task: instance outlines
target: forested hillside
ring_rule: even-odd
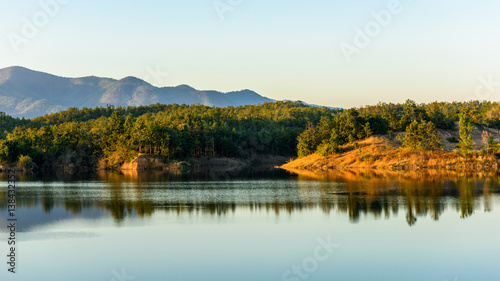
[[[299,102],[277,102],[256,106],[248,106],[217,108],[200,105],[156,105],[136,107],[122,107],[88,108],[80,109],[72,108],[66,111],[37,118],[9,132],[0,142],[0,161],[25,165],[31,161],[40,168],[48,169],[70,163],[80,166],[94,167],[99,159],[106,159],[114,167],[132,159],[140,153],[154,154],[169,160],[181,160],[196,156],[249,158],[262,155],[296,156],[296,139],[309,123],[317,123],[322,116],[333,116],[337,111],[326,108],[311,107]]]
[[[142,153],[156,155],[168,160],[183,160],[195,157],[221,157],[250,158],[267,155],[302,157],[315,153],[321,155],[330,155],[342,152],[342,145],[353,144],[372,135],[394,135],[398,132],[408,131],[401,141],[408,149],[435,150],[441,149],[441,142],[436,129],[449,130],[460,129],[460,137],[456,141],[459,149],[465,152],[474,148],[469,136],[472,129],[486,127],[500,129],[500,104],[491,102],[465,102],[417,104],[409,99],[405,104],[380,103],[374,106],[341,110],[331,109],[324,107],[312,107],[300,102],[279,102],[247,106],[218,108],[199,105],[156,105],[133,107],[103,107],[78,109],[74,108],[30,120],[15,119],[1,114],[0,162],[23,166],[30,165],[43,169],[52,169],[72,163],[79,167],[95,167],[100,159],[105,159],[112,166],[116,167]],[[496,145],[491,137],[486,135],[487,142],[492,150]]]
[[[468,152],[474,149],[471,134],[473,127],[500,129],[500,103],[482,102],[477,101],[448,103],[444,102],[435,102],[427,104],[417,104],[411,100],[407,100],[404,104],[380,103],[374,106],[370,106],[345,110],[336,114],[323,116],[318,123],[310,123],[307,128],[298,138],[298,156],[303,157],[314,153],[324,156],[342,152],[342,145],[353,144],[372,135],[393,135],[399,132],[407,132],[400,140],[403,146],[410,149],[425,150],[434,150],[441,149],[441,140],[436,129],[449,130],[460,129],[460,138],[450,138],[448,141],[457,143],[458,149],[463,152]],[[497,144],[492,142],[492,138],[485,130],[485,142],[493,149]]]

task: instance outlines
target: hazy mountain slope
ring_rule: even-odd
[[[236,100],[232,102],[234,102],[238,101],[240,103],[248,104],[252,104],[252,101],[258,99],[262,100],[264,102],[272,102],[274,101],[268,98],[264,97],[263,97],[254,92],[250,90],[241,90],[243,91],[232,92],[226,93],[226,97],[232,100]]]
[[[66,78],[31,70],[21,67],[11,67],[0,70],[0,110],[12,116],[30,118],[63,110],[69,107],[91,107],[111,105],[120,106],[131,106],[146,105],[158,103],[167,104],[192,104],[199,103],[204,105],[221,107],[226,106],[235,106],[264,103],[274,101],[249,90],[226,93],[215,91],[200,91],[186,85],[158,88],[136,77],[127,77],[120,80],[96,77]]]

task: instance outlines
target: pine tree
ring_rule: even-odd
[[[302,133],[300,134],[298,138],[297,137],[298,143],[297,148],[299,157],[304,157],[314,153],[316,149],[316,144],[314,134],[314,127],[310,124],[309,124],[307,129]]]
[[[419,126],[418,122],[414,121],[406,128],[406,133],[403,139],[403,147],[404,147],[411,149],[419,149],[421,146],[421,136],[419,130]]]
[[[427,122],[423,121],[420,125],[419,128],[419,132],[422,136],[422,149],[429,150],[436,150],[440,148],[441,144],[441,138],[440,138],[435,126],[432,121]]]
[[[472,149],[472,144],[473,140],[471,135],[471,131],[473,130],[472,118],[471,117],[470,111],[466,108],[459,116],[459,131],[460,137],[461,139],[459,144],[460,150],[461,152],[466,153],[471,151]]]
[[[441,144],[441,139],[433,123],[424,121],[420,123],[414,120],[407,128],[405,137],[403,139],[403,146],[407,148],[418,150],[436,150],[440,148]]]
[[[365,136],[367,138],[373,135],[372,129],[371,129],[369,121],[368,123],[367,121],[363,127]]]

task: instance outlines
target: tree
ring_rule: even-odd
[[[383,117],[379,115],[378,115],[368,118],[369,126],[372,132],[372,134],[380,135],[384,135],[388,133],[389,127],[389,121]],[[386,116],[389,117],[391,116]]]
[[[367,138],[373,135],[373,133],[371,129],[369,121],[368,123],[367,121],[363,127],[365,136]]]
[[[472,149],[472,144],[473,140],[471,134],[472,129],[473,131],[473,126],[471,114],[469,110],[465,109],[459,116],[459,132],[461,140],[460,139],[459,147],[461,152],[466,153],[471,151]]]
[[[328,140],[330,136],[332,128],[333,128],[333,124],[329,118],[330,117],[325,116],[321,117],[321,118],[319,123],[315,130],[314,134],[316,139],[316,143],[320,143],[324,140]]]
[[[318,147],[316,151],[317,154],[321,156],[327,156],[332,155],[338,153],[340,153],[342,150],[340,146],[340,141],[339,136],[336,130],[334,128],[331,132],[331,134],[330,139],[326,140],[323,141]]]
[[[403,146],[410,149],[421,150],[436,150],[440,148],[441,139],[433,123],[424,121],[420,122],[414,121],[407,127],[405,136],[403,139]]]
[[[39,136],[40,138],[39,145],[44,152],[46,152],[52,147],[54,138],[52,130],[50,126],[45,126],[47,127],[42,127],[39,131]]]
[[[405,147],[411,149],[419,149],[421,146],[421,137],[419,133],[419,126],[418,122],[414,121],[406,128],[406,133],[403,139],[403,147]]]
[[[419,131],[422,136],[422,149],[429,150],[436,150],[440,148],[441,146],[441,138],[440,138],[435,126],[432,121],[427,122],[423,121],[420,125],[419,127]]]
[[[301,133],[297,139],[298,141],[297,149],[299,158],[307,156],[314,153],[316,149],[316,146],[314,134],[314,129],[312,125],[313,124],[309,124],[307,129],[302,133]]]

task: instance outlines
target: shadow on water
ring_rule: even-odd
[[[400,212],[404,212],[408,225],[415,225],[420,217],[430,217],[437,222],[444,212],[455,211],[463,219],[470,217],[478,210],[489,212],[493,208],[492,197],[498,196],[500,179],[495,172],[484,172],[418,171],[408,172],[345,170],[329,173],[291,173],[278,169],[244,170],[238,173],[205,170],[197,173],[178,174],[158,173],[127,173],[123,174],[105,173],[63,178],[28,175],[18,175],[17,208],[23,210],[40,209],[47,215],[56,210],[62,209],[72,216],[79,215],[89,210],[104,214],[109,214],[119,223],[128,217],[144,218],[159,211],[181,215],[186,213],[214,216],[222,216],[242,210],[272,212],[278,216],[284,214],[291,215],[296,212],[320,210],[326,214],[336,212],[347,215],[352,223],[358,223],[363,216],[371,215],[377,218],[388,218],[397,216]],[[6,187],[0,190],[0,210],[7,209],[7,196]],[[6,184],[3,174],[2,183]]]

